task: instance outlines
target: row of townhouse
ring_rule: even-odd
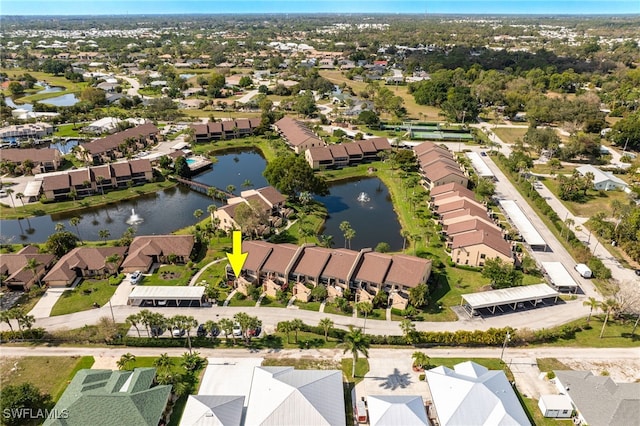
[[[194,124],[190,126],[194,133],[194,138],[196,143],[200,143],[209,142],[215,140],[220,140],[233,139],[252,135],[257,127],[261,125],[261,118],[240,118],[240,119],[220,121],[221,122],[210,122],[202,124]]]
[[[511,244],[505,240],[505,236],[501,228],[495,224],[485,206],[475,199],[475,194],[464,186],[457,183],[449,183],[433,189],[430,194],[430,206],[439,219],[443,229],[443,233],[447,236],[447,246],[451,251],[451,258],[454,263],[478,267],[483,267],[487,259],[499,258],[508,263],[513,263],[514,259]]]
[[[33,165],[32,173],[43,173],[57,170],[60,166],[62,161],[62,157],[59,150],[51,148],[42,148],[38,149],[34,148],[18,148],[14,149],[2,149],[0,160],[3,162],[13,163],[18,167],[25,165],[25,161],[31,161]]]
[[[79,198],[115,189],[126,188],[132,185],[137,185],[153,181],[153,173],[151,163],[147,158],[134,160],[91,167],[43,175],[41,190],[46,199],[56,201],[70,198],[75,191],[75,196]]]
[[[274,128],[280,135],[291,149],[297,154],[300,154],[311,148],[327,146],[325,142],[304,123],[287,116],[286,116],[274,123]]]
[[[358,141],[319,147],[314,147],[310,148],[305,151],[305,158],[313,170],[331,168],[339,168],[363,162],[379,160],[378,154],[383,151],[388,151],[392,149],[386,137],[377,137]]]
[[[0,254],[0,274],[2,278],[2,285],[11,290],[19,290],[28,291],[34,284],[41,284],[50,287],[68,287],[79,279],[101,277],[107,274],[113,274],[119,271],[128,272],[138,271],[147,272],[157,263],[185,263],[189,261],[194,245],[194,237],[190,235],[160,235],[156,236],[136,236],[129,247],[95,247],[81,246],[75,248],[56,261],[55,256],[50,254],[40,254],[36,246],[26,246],[16,254]],[[117,254],[118,262],[111,264],[107,263],[106,258]],[[36,269],[29,269],[29,259],[35,259]]]
[[[451,183],[457,183],[467,188],[469,179],[463,168],[457,162],[450,151],[446,148],[431,142],[424,142],[414,147],[414,152],[417,158],[423,183],[426,188],[430,190],[439,186]]]
[[[355,291],[356,301],[372,301],[380,291],[387,292],[392,308],[407,309],[410,289],[427,282],[431,272],[431,260],[400,254],[392,255],[374,252],[370,248],[357,251],[345,249],[334,249],[318,247],[311,244],[299,246],[291,244],[275,244],[263,241],[244,241],[242,251],[248,253],[243,269],[235,284],[239,291],[246,294],[248,285],[259,285],[270,297],[275,297],[277,291],[291,289],[296,298],[305,301],[309,300],[311,289],[319,285],[326,286],[329,300],[343,296],[347,288]],[[227,277],[232,280],[233,274],[228,268]]]
[[[129,154],[143,149],[149,145],[157,143],[161,137],[160,131],[153,123],[146,123],[135,127],[112,134],[94,141],[78,145],[76,152],[76,156],[79,160],[88,162],[94,165],[106,163],[119,159],[124,158]]]

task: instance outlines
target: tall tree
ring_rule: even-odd
[[[355,328],[351,325],[349,325],[349,331],[345,334],[343,344],[342,344],[344,348],[343,353],[351,352],[353,358],[352,373],[352,377],[355,378],[356,368],[356,364],[360,353],[367,358],[369,357],[369,350],[370,344],[369,340],[360,328]]]
[[[589,314],[587,320],[587,324],[589,323],[593,310],[599,308],[599,301],[597,300],[593,297],[589,297],[587,300],[583,301],[583,305],[589,307],[590,309]]]
[[[324,333],[325,341],[326,343],[328,340],[328,332],[334,327],[334,323],[331,319],[327,317],[328,318],[324,318],[319,321],[319,327],[323,329]]]

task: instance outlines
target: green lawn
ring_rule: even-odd
[[[262,301],[260,306],[262,307],[279,308],[286,308],[288,303],[289,302],[284,303],[274,298],[268,297],[270,296],[265,296]]]
[[[569,367],[555,358],[537,358],[537,363],[538,369],[542,372],[547,372],[555,370],[572,370]]]
[[[192,276],[193,271],[188,268],[184,265],[162,265],[155,273],[150,276],[144,276],[140,284],[146,286],[187,286]]]
[[[611,213],[611,204],[614,200],[618,200],[624,204],[628,203],[629,197],[624,191],[602,191],[588,190],[587,195],[586,202],[582,203],[561,200],[558,196],[559,192],[559,182],[555,179],[546,179],[542,181],[545,186],[551,190],[571,213],[576,216],[589,218],[600,212],[605,212],[610,215]]]
[[[97,303],[100,307],[107,303],[114,293],[123,276],[118,279],[111,277],[109,284],[105,279],[93,280],[83,280],[76,288],[64,292],[53,307],[51,312],[51,316],[63,315],[75,312],[88,310],[93,308],[93,304]]]
[[[320,307],[321,303],[319,302],[313,301],[305,303],[298,300],[297,299],[294,303],[294,304],[301,309],[306,310],[312,311],[319,312]]]
[[[608,321],[602,338],[599,337],[602,329],[604,318],[604,314],[598,314],[591,317],[590,324],[591,328],[577,332],[574,339],[559,339],[554,342],[545,343],[544,346],[559,346],[557,347],[569,346],[599,348],[614,347],[640,347],[640,329],[636,330],[636,335],[631,335],[634,326],[635,318],[612,320]],[[587,319],[580,319],[558,327],[561,328],[566,325],[585,325]]]
[[[345,377],[348,382],[355,382],[356,384],[362,381],[364,377],[369,371],[369,365],[368,361],[365,357],[359,356],[356,363],[355,374],[355,381],[352,376],[353,366],[353,358],[343,358],[341,361],[341,368]]]
[[[19,359],[3,358],[0,361],[0,381],[3,386],[14,385],[18,385],[24,383],[31,383],[38,387],[41,391],[50,394],[55,402],[57,401],[66,388],[68,383],[80,369],[91,368],[94,362],[94,358],[90,356],[81,357],[75,356],[63,357],[26,356]],[[11,371],[15,364],[16,370]]]
[[[517,128],[496,127],[493,131],[500,139],[506,143],[511,144],[515,143],[517,139],[522,139],[526,133],[528,129],[527,127]]]
[[[55,137],[59,137],[63,138],[70,137],[80,137],[80,130],[83,126],[84,123],[73,123],[71,124],[61,124],[56,126],[56,130],[53,135]]]

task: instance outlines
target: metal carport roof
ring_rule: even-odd
[[[462,297],[472,309],[477,309],[517,303],[526,301],[537,300],[546,298],[559,296],[558,292],[546,284],[537,284],[535,285],[521,286],[482,292],[466,294],[462,295]]]
[[[547,244],[539,232],[538,232],[529,219],[515,201],[511,200],[500,200],[500,204],[509,218],[516,227],[526,242],[533,248],[542,246],[546,251]]]
[[[136,286],[129,296],[129,300],[182,300],[199,300],[203,297],[205,288],[202,286]]]

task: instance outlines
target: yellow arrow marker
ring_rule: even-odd
[[[232,253],[226,253],[228,259],[231,265],[235,275],[238,278],[248,255],[248,253],[242,253],[242,236],[241,231],[237,231],[233,230],[233,240]]]

